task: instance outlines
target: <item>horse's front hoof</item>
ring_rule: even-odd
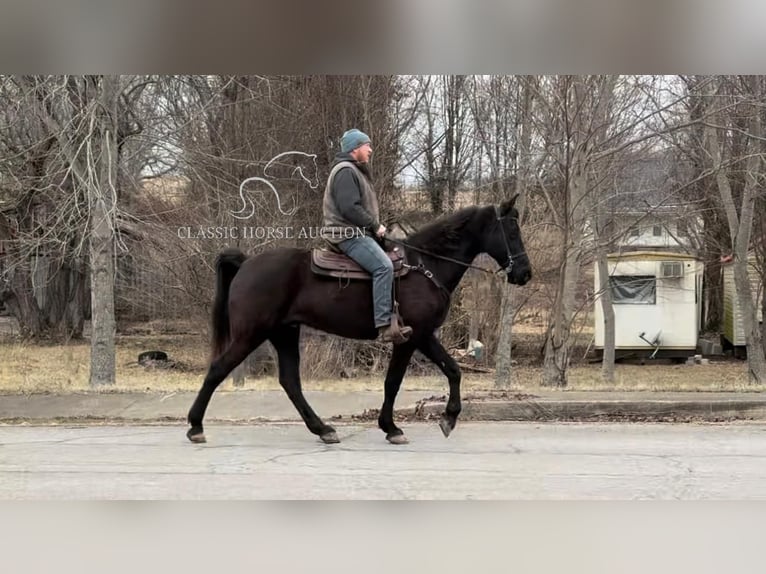
[[[385,439],[390,443],[396,445],[404,445],[409,444],[409,441],[403,433],[398,434],[388,434]]]
[[[326,444],[336,444],[340,442],[340,440],[337,435],[336,431],[330,431],[320,435],[320,439]]]
[[[439,421],[439,425],[442,432],[446,439],[449,436],[453,429],[454,431],[455,423],[451,421],[448,417],[442,416]]]
[[[198,429],[191,428],[186,434],[187,438],[193,443],[199,444],[206,443],[206,438],[202,430]]]

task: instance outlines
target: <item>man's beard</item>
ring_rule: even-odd
[[[367,178],[371,180],[372,179],[371,174],[370,163],[369,161],[364,163],[358,162],[357,161],[357,166]]]

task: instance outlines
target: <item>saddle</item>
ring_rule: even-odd
[[[326,248],[314,248],[311,253],[311,269],[315,274],[346,279],[371,280],[371,275],[345,254],[332,251]],[[404,265],[406,263],[403,251],[396,246],[390,251],[385,251],[393,263],[394,271],[394,277],[400,277],[409,273],[409,268]]]

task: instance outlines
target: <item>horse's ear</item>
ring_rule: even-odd
[[[510,200],[503,202],[500,207],[500,212],[501,216],[507,215],[514,206],[516,201],[519,197],[519,193],[517,193],[512,196]]]

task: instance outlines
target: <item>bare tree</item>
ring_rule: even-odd
[[[559,232],[560,255],[558,261],[559,278],[554,292],[552,310],[545,346],[543,384],[550,386],[566,386],[573,320],[586,303],[577,296],[581,266],[592,260],[596,248],[600,249],[602,258],[606,256],[604,249],[611,241],[599,227],[599,215],[602,205],[615,190],[609,188],[610,174],[619,155],[657,137],[661,130],[647,126],[648,120],[658,114],[660,108],[642,110],[637,97],[637,81],[624,81],[619,85],[615,76],[554,77],[547,81],[544,115],[549,119],[544,139],[555,161],[552,176],[540,186]],[[608,362],[604,374],[611,378],[611,366]],[[618,89],[620,93],[619,101],[614,98]],[[602,305],[610,303],[602,298]]]
[[[762,184],[762,142],[764,135],[761,120],[763,101],[763,79],[756,76],[734,78],[730,83],[724,77],[708,83],[708,120],[705,127],[706,142],[722,205],[727,218],[734,256],[734,278],[738,300],[741,305],[746,342],[750,377],[753,382],[766,383],[766,360],[757,319],[757,310],[748,272],[748,261],[757,194]],[[724,168],[725,161],[719,132],[742,130],[736,125],[736,116],[722,113],[721,109],[728,103],[727,94],[745,102],[740,108],[747,116],[747,140],[740,155],[732,150],[731,162],[744,163],[744,182],[739,203],[735,199],[731,177]],[[733,88],[736,94],[726,93],[727,88]]]
[[[115,341],[116,325],[114,305],[115,267],[115,214],[117,199],[118,154],[117,149],[118,114],[118,101],[121,89],[119,76],[103,76],[100,80],[90,123],[92,129],[85,146],[87,153],[82,171],[77,177],[87,176],[79,183],[86,186],[90,210],[90,254],[92,309],[91,355],[90,386],[110,385],[115,383]]]
[[[101,144],[88,148],[99,122],[92,122],[101,78],[70,76],[17,76],[0,78],[1,121],[5,129],[0,131],[0,145],[4,177],[0,199],[0,232],[6,247],[0,261],[5,284],[0,293],[19,323],[22,333],[30,337],[78,338],[82,336],[84,321],[90,317],[90,268],[88,258],[91,213],[88,189],[91,180],[98,182],[100,178],[82,170],[94,168],[95,156],[89,158],[90,168],[81,155],[100,151]],[[126,207],[134,196],[137,174],[142,170],[147,154],[140,138],[133,138],[144,129],[137,104],[143,90],[150,82],[146,77],[125,77],[117,98],[114,165],[119,168],[111,182],[115,194],[115,231],[130,221],[117,217],[121,207]]]
[[[67,118],[63,125],[75,126],[80,102],[66,95],[75,88],[67,78],[7,77],[0,79],[0,115],[3,128],[0,133],[0,237],[5,245],[0,262],[0,296],[16,318],[23,334],[33,338],[49,337],[76,338],[82,336],[83,324],[88,313],[87,266],[82,247],[85,241],[86,216],[85,199],[75,187],[68,160],[62,153],[58,128],[45,122],[46,114],[55,113]]]
[[[488,152],[490,168],[493,186],[498,186],[509,179],[508,162],[516,159],[516,167],[514,192],[518,195],[517,206],[522,224],[524,218],[528,183],[533,170],[532,164],[531,149],[532,125],[531,120],[534,86],[534,77],[525,77],[518,82],[513,82],[510,86],[501,79],[494,78],[490,81],[491,105],[497,106],[492,112],[477,114],[477,129],[480,134]],[[495,357],[495,385],[499,387],[507,386],[511,383],[512,361],[512,326],[514,314],[513,295],[513,287],[503,282],[499,318],[499,334]],[[515,134],[510,134],[509,115],[512,108],[506,98],[501,97],[503,86],[520,92],[515,111]],[[486,121],[488,115],[494,120],[491,124],[494,133],[489,137],[490,125]],[[513,136],[515,145],[511,147],[508,138],[509,134]],[[495,200],[503,198],[501,194],[497,192]]]
[[[41,120],[55,139],[65,161],[78,197],[86,198],[88,209],[86,238],[89,246],[92,307],[91,359],[90,382],[92,386],[115,383],[114,255],[115,215],[117,198],[118,132],[118,102],[120,95],[120,78],[116,76],[87,76],[80,78],[66,78],[60,83],[52,83],[44,79],[23,78],[21,83],[37,97],[35,109]]]
[[[420,78],[421,106],[422,121],[414,129],[414,136],[423,151],[422,169],[419,174],[429,195],[432,213],[439,214],[446,209],[451,212],[455,207],[455,200],[458,189],[466,180],[470,171],[472,156],[470,110],[468,105],[466,76],[440,76]]]
[[[610,383],[614,382],[615,370],[616,338],[615,333],[616,325],[611,290],[609,286],[609,276],[607,260],[607,249],[602,240],[606,225],[604,213],[605,209],[605,202],[597,198],[595,194],[590,194],[590,201],[592,206],[590,221],[596,252],[596,258],[599,276],[601,280],[599,299],[602,308],[604,319],[604,350],[602,360],[602,377],[605,382]],[[599,148],[601,142],[606,139],[608,128],[614,119],[609,117],[613,103],[614,93],[617,78],[613,76],[606,76],[599,88],[599,100],[594,113],[596,130],[594,134],[595,144]],[[591,185],[595,184],[591,175]]]
[[[726,216],[722,208],[714,174],[712,173],[705,138],[705,115],[707,111],[706,84],[712,80],[703,76],[683,76],[681,80],[687,93],[685,100],[687,118],[693,124],[681,133],[677,145],[679,152],[679,163],[686,163],[691,167],[688,176],[690,182],[683,194],[692,206],[695,203],[701,207],[693,214],[700,216],[702,223],[699,244],[699,253],[704,263],[703,287],[705,304],[704,329],[712,331],[720,331],[723,319],[723,277],[721,265],[721,257],[731,252],[731,242]],[[690,225],[689,229],[693,234],[694,230]]]

